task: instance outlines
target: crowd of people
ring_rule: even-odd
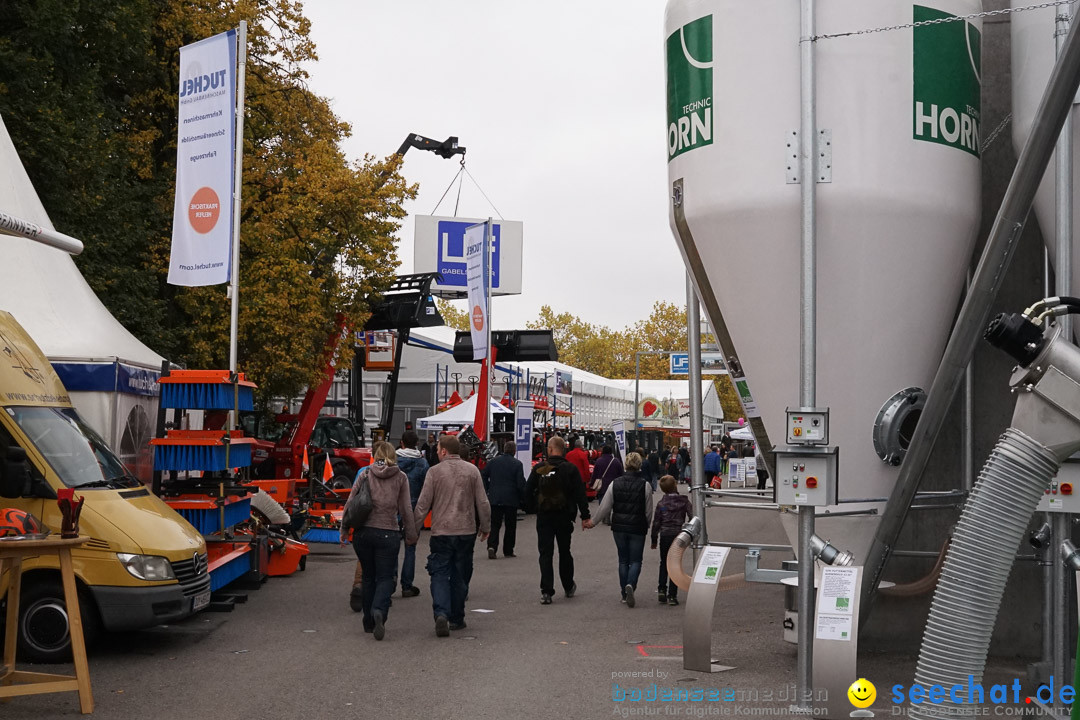
[[[558,550],[558,581],[565,599],[573,598],[577,590],[571,540],[579,519],[583,532],[602,524],[609,525],[618,556],[617,582],[622,603],[634,608],[646,542],[651,536],[651,548],[660,552],[656,599],[664,605],[678,605],[678,588],[668,574],[665,559],[671,544],[693,512],[689,498],[679,492],[679,482],[688,483],[693,470],[688,444],[647,452],[639,447],[622,457],[606,445],[592,464],[580,438],[550,437],[543,455],[528,472],[518,459],[514,441],[505,442],[499,454],[480,468],[462,457],[462,445],[456,436],[445,434],[417,448],[418,435],[406,429],[397,450],[385,441],[374,444],[372,464],[357,474],[349,499],[367,487],[373,508],[362,527],[352,532],[352,544],[358,560],[349,604],[362,615],[363,628],[377,640],[384,639],[392,598],[399,579],[404,599],[421,594],[415,582],[416,543],[429,511],[431,533],[427,560],[435,633],[439,638],[466,627],[465,606],[473,573],[473,555],[477,539],[486,543],[488,559],[497,559],[500,547],[504,558],[516,558],[518,512],[535,513],[541,605],[552,605],[555,595],[555,554]],[[702,458],[707,484],[722,476],[736,447],[722,442]],[[595,490],[599,508],[591,513],[588,490]],[[403,542],[405,550],[399,573],[398,556]],[[348,541],[348,529],[341,529],[342,545]]]

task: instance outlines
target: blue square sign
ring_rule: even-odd
[[[533,422],[531,418],[518,418],[516,424],[516,434],[515,432],[516,448],[519,451],[531,451],[532,445],[532,424]]]
[[[689,353],[671,353],[670,358],[670,365],[669,374],[689,374]]]
[[[438,237],[438,250],[437,271],[441,273],[443,278],[442,286],[459,286],[463,288],[467,286],[467,265],[465,257],[465,229],[476,223],[449,221],[439,221],[437,229]],[[500,288],[501,227],[498,223],[492,223],[492,288]]]

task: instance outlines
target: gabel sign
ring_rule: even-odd
[[[469,227],[483,223],[484,219],[430,216],[416,216],[414,220],[414,273],[440,272],[443,281],[432,284],[431,294],[448,297],[463,297],[467,291],[468,262],[466,232]],[[521,293],[522,277],[522,223],[518,221],[493,220],[490,254],[491,288],[492,295],[512,295]]]

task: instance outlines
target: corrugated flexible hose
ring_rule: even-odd
[[[1010,428],[1001,437],[981,471],[977,482],[961,514],[932,604],[917,664],[915,682],[926,688],[939,684],[947,689],[954,685],[967,686],[971,675],[974,683],[981,683],[993,629],[1016,552],[1039,501],[1061,464],[1050,450],[1014,428]],[[910,706],[909,716],[917,720],[968,715],[971,707],[951,701],[947,693],[942,704]]]

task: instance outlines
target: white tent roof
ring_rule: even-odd
[[[730,433],[730,438],[737,440],[753,441],[754,439],[753,435],[749,427],[741,427],[734,430]]]
[[[22,238],[0,233],[0,308],[11,312],[51,360],[102,360],[116,358],[157,370],[163,358],[136,339],[111,315],[86,282],[70,256],[62,251]],[[33,187],[3,122],[0,117],[0,211],[51,229],[55,229]]]
[[[471,425],[475,422],[476,408],[478,400],[478,395],[473,395],[460,404],[441,413],[417,420],[419,429],[426,429],[454,425]],[[489,400],[491,412],[511,413],[512,410],[493,400]]]

